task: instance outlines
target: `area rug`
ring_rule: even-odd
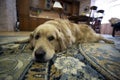
[[[66,50],[62,52],[56,54],[53,58],[53,59],[46,63],[39,63],[32,60],[32,51],[29,50],[27,46],[27,44],[14,44],[13,38],[17,40],[27,38],[25,37],[12,37],[12,40],[11,37],[4,37],[4,39],[2,38],[0,38],[0,80],[118,80],[120,79],[119,74],[120,76],[120,52],[113,47],[115,46],[110,44],[96,43],[88,43],[84,44],[74,45]]]
[[[32,60],[31,52],[27,50],[25,50],[25,48],[26,44],[7,44],[5,45],[1,45],[0,48],[0,80],[22,80],[22,78],[23,78],[25,74],[28,70],[32,63],[33,63]]]
[[[114,45],[108,44],[103,43],[105,44],[100,43],[102,44],[98,43],[88,43],[86,44],[80,44],[79,47],[81,54],[84,55],[84,56],[87,60],[92,65],[106,77],[109,79],[114,80],[120,80],[120,52],[117,50],[116,49]]]
[[[90,80],[88,79],[95,80],[103,80],[105,79],[104,76],[97,71],[85,60],[84,56],[82,56],[77,45],[76,47],[75,45],[64,51],[59,53],[58,54],[54,56],[52,60],[46,63],[38,63],[32,60],[31,55],[32,52],[27,48],[27,44],[15,44],[11,43],[13,44],[8,44],[0,46],[1,47],[0,52],[1,50],[0,59],[0,80]]]
[[[105,80],[104,76],[98,72],[88,63],[87,62],[84,58],[84,56],[82,56],[79,50],[78,46],[74,46],[76,45],[73,46],[66,50],[55,55],[52,60],[47,63],[40,63],[34,62],[32,66],[30,67],[29,71],[28,71],[23,79],[32,80]]]

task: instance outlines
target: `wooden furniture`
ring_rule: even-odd
[[[81,15],[79,16],[72,16],[68,17],[69,20],[75,22],[76,23],[80,22],[84,22],[88,23],[89,18],[90,17]]]
[[[20,31],[32,31],[39,25],[47,21],[52,19],[59,18],[58,14],[55,14],[56,12],[55,13],[51,5],[55,0],[20,0],[16,0],[17,8],[17,13],[18,21],[20,22],[19,27]],[[74,15],[78,15],[79,13],[79,4],[78,0],[77,2],[73,0],[59,0],[62,4],[64,8],[63,13],[65,16]],[[35,1],[38,1],[38,3],[36,2]],[[43,13],[45,12],[46,14]],[[32,17],[31,15],[32,13]],[[33,4],[32,2],[33,1]],[[35,5],[34,3],[35,2]]]
[[[83,22],[84,22],[89,25],[93,28],[94,31],[95,29],[95,32],[100,33],[101,25],[101,23],[103,16],[101,16],[101,15],[96,17],[95,18],[94,13],[91,12],[90,15],[92,16],[79,15],[81,16],[72,16],[68,17],[68,19],[76,23]],[[101,13],[102,15],[104,12],[104,10],[99,10],[98,9],[97,14]],[[95,10],[98,8],[94,6],[91,8]]]
[[[19,27],[20,31],[32,31],[39,25],[45,22],[46,21],[50,20],[48,19],[43,18],[31,17],[30,14],[30,0],[18,0],[16,1],[17,7],[17,11],[18,21],[20,22]]]
[[[29,19],[29,0],[16,0],[17,12],[17,16],[19,23],[20,21],[19,29],[22,30],[27,30],[28,29]],[[26,7],[26,5],[27,5],[27,6]]]

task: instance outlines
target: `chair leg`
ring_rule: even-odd
[[[115,27],[113,27],[113,29],[112,36],[115,37]]]

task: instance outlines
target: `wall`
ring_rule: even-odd
[[[0,31],[14,31],[14,29],[16,22],[16,0],[0,0]]]
[[[97,9],[99,10],[102,9],[106,12],[104,12],[104,16],[102,22],[102,23],[106,23],[105,24],[110,22],[108,20],[112,18],[113,17],[120,18],[120,9],[119,11],[120,7],[120,0],[103,0],[105,1],[99,0],[91,0],[95,2],[91,5],[94,5],[98,7]],[[102,7],[101,5],[102,3]]]
[[[105,23],[101,25],[101,32],[99,33],[104,34],[108,34],[112,35],[113,27],[111,27],[111,24],[107,23]],[[120,31],[116,31],[115,34],[116,35],[120,35]]]
[[[113,17],[115,17],[120,18],[120,14],[119,16],[120,10],[119,12],[120,4],[119,6],[120,0],[104,0],[106,1],[98,0],[91,0],[91,5],[93,6],[94,5],[98,7],[97,10],[103,9],[104,10],[105,10],[102,21],[101,30],[101,34],[112,34],[113,28],[112,29],[110,22],[109,24],[109,19]],[[115,33],[117,34],[115,35],[120,35],[120,31],[119,31]],[[102,3],[102,7],[101,5]]]

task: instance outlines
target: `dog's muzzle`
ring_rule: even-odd
[[[35,60],[37,61],[41,61],[39,62],[45,61],[45,57],[46,53],[42,48],[38,48],[35,52]]]

